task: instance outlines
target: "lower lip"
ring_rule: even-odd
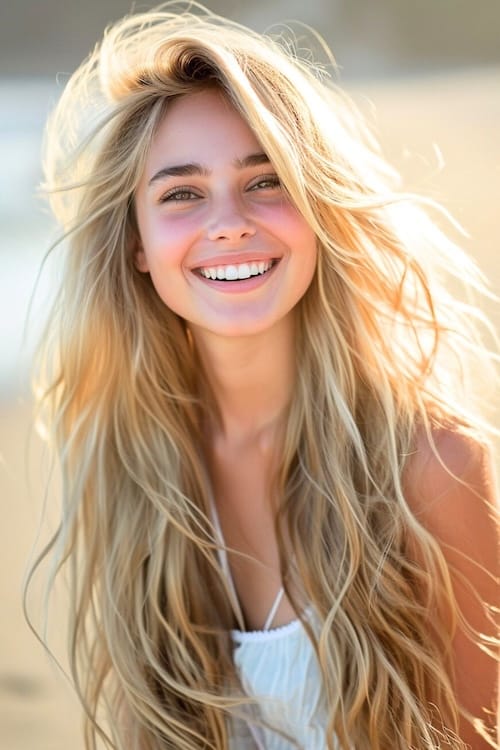
[[[224,281],[208,279],[200,274],[196,274],[200,280],[216,290],[228,293],[240,293],[253,290],[263,285],[273,274],[279,263],[277,260],[272,267],[265,273],[250,277],[246,279],[231,281]]]

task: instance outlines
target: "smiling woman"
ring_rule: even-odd
[[[275,171],[249,126],[218,89],[209,87],[203,91],[184,96],[170,103],[154,137],[135,197],[135,208],[140,240],[135,261],[139,270],[149,273],[156,290],[167,306],[185,320],[199,346],[203,331],[226,336],[253,335],[270,329],[285,316],[291,317],[292,311],[309,286],[316,266],[316,238],[313,230],[285,194]],[[175,159],[185,163],[179,166],[166,166]],[[282,336],[283,322],[276,334]]]
[[[447,272],[479,291],[486,291],[472,262],[436,228],[425,211],[430,202],[402,193],[353,108],[320,68],[299,60],[289,43],[260,35],[206,12],[178,12],[178,6],[129,17],[107,31],[102,43],[71,79],[47,128],[46,177],[52,206],[69,240],[61,289],[49,325],[40,373],[42,401],[60,459],[63,482],[63,518],[52,545],[57,570],[69,563],[73,600],[70,638],[73,676],[87,715],[87,747],[95,748],[98,735],[115,750],[247,750],[409,750],[495,747],[497,626],[495,490],[488,441],[493,434],[470,387],[494,360],[481,342],[480,313],[449,295],[440,282]]]

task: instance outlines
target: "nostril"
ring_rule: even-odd
[[[233,242],[237,240],[253,237],[257,231],[253,227],[249,226],[241,227],[220,227],[220,226],[208,231],[208,237],[212,240],[225,240]]]
[[[252,219],[234,197],[227,197],[225,201],[212,206],[213,210],[208,220],[207,229],[207,236],[213,240],[225,240],[233,242],[246,238],[254,236],[256,232],[256,228]]]

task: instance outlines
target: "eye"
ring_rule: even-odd
[[[248,189],[252,191],[256,190],[269,189],[275,189],[281,186],[280,178],[276,175],[269,175],[258,178]]]
[[[178,188],[174,188],[170,190],[166,193],[162,195],[159,201],[160,203],[171,202],[187,202],[199,198],[199,195],[188,188],[184,187],[180,187]]]

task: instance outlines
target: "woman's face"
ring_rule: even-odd
[[[315,270],[317,255],[315,235],[297,209],[290,203],[281,187],[273,166],[268,160],[254,134],[233,107],[216,90],[206,90],[184,96],[172,102],[153,142],[136,196],[136,209],[141,245],[136,256],[137,269],[149,273],[158,294],[168,307],[183,318],[200,334],[206,331],[223,336],[240,336],[263,332],[289,314],[308,288]]]

